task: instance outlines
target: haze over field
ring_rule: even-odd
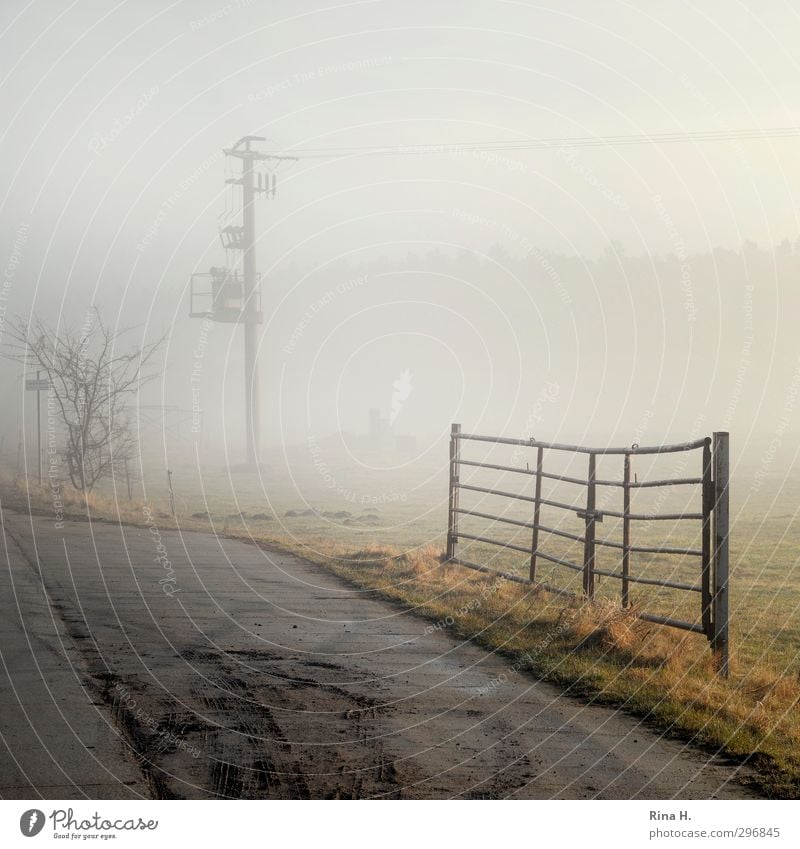
[[[800,521],[800,56],[800,8],[786,0],[554,0],[68,0],[3,0],[0,12],[0,452],[2,679],[0,799],[32,799],[9,809],[23,841],[45,822],[41,799],[637,799],[645,808],[627,826],[639,835],[774,838],[790,833],[776,815],[704,819],[703,799],[800,799]],[[58,827],[55,836],[114,836],[105,824]],[[325,820],[325,843],[358,838]],[[435,817],[452,845],[460,836],[447,818]],[[616,821],[608,839],[619,849],[626,837]]]
[[[399,461],[435,464],[445,456],[443,439],[453,420],[470,430],[567,441],[645,443],[731,430],[735,462],[774,476],[792,467],[798,429],[799,343],[796,331],[800,247],[796,197],[800,170],[796,136],[742,137],[737,131],[800,126],[797,99],[799,17],[787,2],[678,4],[561,2],[553,9],[511,2],[224,3],[203,0],[189,4],[6,3],[0,11],[3,53],[0,105],[9,119],[0,138],[6,177],[0,208],[3,316],[31,314],[80,327],[94,303],[112,324],[135,327],[133,338],[169,332],[162,379],[146,388],[141,401],[203,411],[199,433],[182,420],[181,450],[220,462],[241,461],[243,376],[241,332],[233,326],[189,320],[188,275],[226,262],[217,229],[239,218],[239,190],[223,182],[236,172],[220,151],[248,133],[266,137],[265,149],[301,157],[275,166],[277,196],[256,202],[264,318],[260,342],[264,457],[279,462],[283,445],[299,445],[304,465],[314,464],[313,439],[335,458],[370,464],[369,411],[375,408],[407,442]],[[4,454],[14,457],[25,402],[25,432],[31,434],[32,397],[24,398],[18,367],[2,364]],[[675,134],[700,131],[737,138],[585,146],[578,138]],[[515,148],[514,141],[572,138],[541,149]]]

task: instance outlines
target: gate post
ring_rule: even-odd
[[[728,631],[729,603],[728,593],[729,583],[729,432],[713,432],[714,499],[714,572],[712,625],[713,629],[712,646],[718,670],[722,676],[727,678],[729,674],[729,635]]]
[[[630,531],[631,523],[630,519],[631,505],[631,455],[627,452],[624,456],[623,481],[623,544],[622,567],[622,607],[626,609],[630,606],[629,576],[630,570]]]
[[[594,573],[595,563],[595,548],[596,516],[595,512],[596,502],[596,455],[590,452],[589,457],[587,497],[585,520],[583,588],[583,593],[587,599],[592,600],[594,596],[595,577]]]
[[[534,583],[536,579],[536,565],[538,550],[538,546],[540,515],[542,483],[543,459],[543,449],[540,445],[537,450],[536,480],[535,485],[535,502],[533,518],[533,525],[531,543],[531,554],[529,568],[529,580]]]
[[[451,428],[450,446],[448,518],[448,527],[446,553],[446,560],[449,561],[455,558],[455,550],[458,534],[458,520],[459,492],[458,488],[459,478],[460,440],[461,424],[452,423]]]
[[[704,632],[709,642],[713,642],[714,637],[713,620],[713,587],[712,520],[715,501],[714,484],[714,473],[712,459],[712,440],[709,436],[705,441],[703,448],[702,473],[702,512],[703,516],[702,533],[702,563],[701,572],[702,608],[701,615]]]

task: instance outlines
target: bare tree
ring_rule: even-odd
[[[89,493],[101,478],[110,475],[115,465],[135,456],[136,442],[130,426],[128,402],[142,384],[156,375],[152,368],[155,355],[164,341],[163,337],[152,343],[121,350],[127,330],[113,330],[105,325],[95,308],[92,318],[80,331],[68,328],[56,332],[47,327],[40,319],[11,321],[5,326],[10,341],[4,356],[23,365],[27,370],[43,370],[50,383],[50,392],[64,428],[64,454],[68,479],[74,488],[83,493]]]

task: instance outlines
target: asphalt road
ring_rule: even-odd
[[[4,798],[444,798],[747,798],[745,770],[661,735],[625,713],[564,697],[557,689],[511,669],[507,661],[443,631],[425,632],[429,623],[350,586],[321,568],[296,557],[205,534],[68,521],[59,529],[52,519],[2,512],[5,568],[0,579],[0,796]]]

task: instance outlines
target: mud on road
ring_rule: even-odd
[[[89,785],[78,776],[67,776],[76,796],[141,795],[164,798],[741,798],[750,796],[747,770],[659,734],[621,711],[581,703],[524,674],[513,672],[507,661],[441,630],[431,634],[427,622],[358,590],[303,559],[200,533],[158,532],[165,557],[157,556],[151,530],[67,521],[58,529],[51,520],[3,513],[10,593],[33,579],[41,585],[42,599],[65,632],[64,645],[52,647],[85,693],[84,716],[107,728],[103,763],[119,787]],[[13,795],[21,785],[8,758],[0,761],[0,795]],[[69,765],[80,735],[64,735],[64,742],[51,744],[51,759]],[[19,629],[40,628],[30,614],[20,613]],[[26,750],[20,745],[14,755],[25,760]],[[63,782],[57,798],[69,798]]]
[[[350,692],[323,678],[343,672],[332,664],[320,671],[314,661],[287,661],[262,651],[232,652],[232,663],[218,653],[189,649],[182,655],[204,683],[189,690],[188,699],[175,700],[168,696],[156,697],[141,680],[122,684],[111,674],[101,681],[104,699],[109,703],[116,720],[144,761],[154,796],[161,798],[216,796],[230,798],[399,798],[403,784],[382,744],[379,719],[380,704]],[[281,724],[272,705],[280,705]],[[169,779],[180,776],[181,787]]]

